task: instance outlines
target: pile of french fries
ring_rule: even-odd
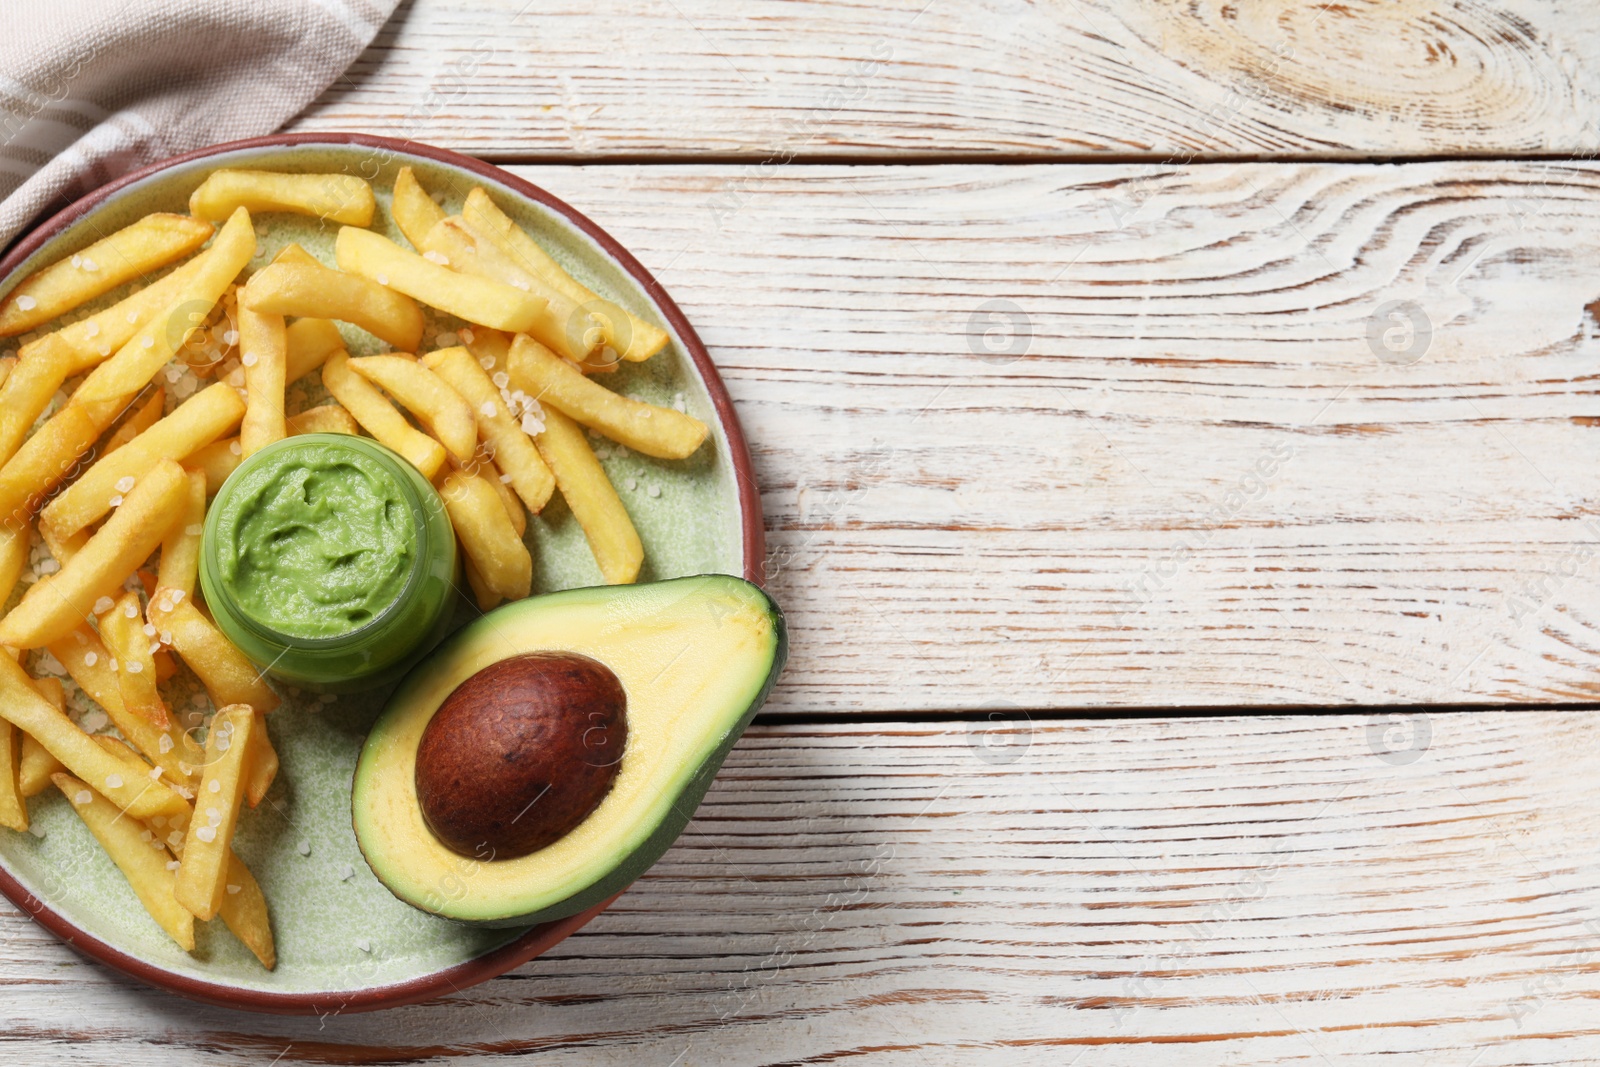
[[[0,826],[29,829],[27,799],[54,785],[117,864],[156,923],[187,951],[195,947],[194,923],[219,917],[269,970],[277,960],[265,896],[231,843],[242,808],[259,805],[279,769],[266,721],[280,698],[195,601],[207,501],[246,456],[290,434],[366,432],[409,461],[436,486],[456,532],[473,597],[482,609],[530,594],[533,564],[523,532],[559,488],[609,584],[633,582],[644,559],[639,537],[582,428],[652,457],[687,458],[705,441],[707,426],[683,412],[627,398],[597,383],[594,376],[658,353],[667,333],[584,288],[478,187],[450,217],[404,167],[392,188],[392,215],[410,250],[369,229],[378,207],[369,183],[349,175],[216,170],[192,194],[189,215],[153,214],[25,278],[0,303],[0,336],[26,335],[15,359],[0,360],[0,602],[28,584],[0,627]],[[259,213],[305,214],[340,225],[331,266],[292,243],[255,271]],[[28,650],[44,650],[101,710],[116,734],[88,731],[69,715],[65,688]],[[214,715],[175,715],[162,688],[182,661],[205,687]],[[425,332],[423,305],[456,318],[459,343],[417,356]],[[317,371],[332,403],[290,413],[287,387]],[[336,321],[368,332],[395,351],[351,358]],[[113,288],[173,268],[95,314],[72,313]],[[35,532],[49,556],[27,571]]]

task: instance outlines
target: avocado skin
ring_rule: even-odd
[[[729,575],[707,574],[649,583],[657,587],[712,579],[738,585],[759,596],[772,627],[771,662],[764,682],[723,738],[711,748],[677,794],[666,815],[640,844],[616,860],[603,875],[578,891],[549,906],[521,914],[473,919],[443,914],[403,894],[385,874],[382,863],[374,863],[360,833],[360,819],[354,819],[358,844],[376,877],[401,901],[464,924],[492,928],[523,927],[570,917],[611,899],[629,886],[660,859],[686,827],[729,753],[764,703],[786,664],[788,644],[787,626],[781,609],[764,589]],[[471,640],[467,631],[483,622],[479,620],[460,631],[414,667],[396,690],[390,704],[411,690],[414,679],[449,659],[464,639]],[[591,596],[635,587],[602,586],[568,590],[531,599],[554,602],[565,597]],[[528,606],[529,599],[502,606],[483,618]],[[357,764],[352,794],[358,794],[366,750]]]

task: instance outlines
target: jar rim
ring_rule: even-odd
[[[380,442],[351,434],[311,433],[286,437],[262,448],[250,458],[305,445],[328,444],[344,447],[360,453],[389,468],[413,517],[413,534],[418,548],[404,586],[385,608],[357,629],[325,637],[309,637],[286,633],[256,618],[233,596],[228,596],[229,610],[235,621],[258,638],[297,652],[337,650],[346,644],[364,641],[399,613],[424,579],[427,568],[425,502],[417,491],[411,475],[422,476],[404,458]],[[204,540],[207,546],[214,545],[214,522],[224,509],[221,505],[233,479],[231,474],[224,482],[207,513]],[[225,585],[219,578],[214,583],[220,592],[227,593]],[[212,551],[202,550],[202,559],[209,563]]]

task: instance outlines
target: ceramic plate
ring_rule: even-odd
[[[367,728],[383,704],[384,692],[333,699],[280,687],[286,702],[269,720],[283,768],[265,801],[241,820],[236,848],[260,879],[271,909],[279,965],[268,973],[220,923],[197,924],[197,951],[185,954],[148,918],[123,877],[59,794],[51,789],[30,801],[34,833],[0,832],[0,891],[75,948],[129,974],[178,993],[227,1006],[282,1012],[359,1011],[421,1000],[490,978],[535,956],[582,925],[602,908],[527,930],[480,930],[435,918],[396,900],[372,875],[356,846],[349,807],[352,772]],[[491,166],[444,150],[361,135],[280,135],[214,147],[154,165],[87,196],[40,227],[0,260],[0,296],[36,267],[61,258],[151,211],[186,212],[188,195],[212,168],[233,167],[358,174],[372,181],[382,208],[374,228],[400,240],[385,210],[394,173],[407,164],[453,214],[473,185],[481,185],[581,282],[672,333],[672,345],[647,363],[626,364],[605,383],[630,396],[683,408],[713,426],[712,440],[688,461],[657,461],[592,438],[637,527],[646,551],[641,581],[716,571],[759,580],[763,528],[745,444],[726,392],[695,332],[648,272],[600,228],[556,197]],[[534,593],[600,584],[600,576],[576,522],[558,496],[530,522],[527,536],[535,558]],[[299,216],[272,214],[258,217],[258,268],[289,241],[297,241],[330,265],[337,227]],[[450,344],[459,322],[432,315],[422,350]],[[106,729],[103,716],[79,694],[73,700],[73,716],[90,729]],[[352,355],[383,350],[375,338],[345,327]],[[320,399],[320,385],[290,387],[290,406]],[[194,711],[192,679],[173,701],[177,711]],[[194,380],[179,376],[165,384],[175,398],[193,390]],[[95,310],[125,296],[129,285],[88,306]],[[58,670],[50,660],[29,657],[35,673]],[[461,598],[458,623],[473,618],[477,610]]]

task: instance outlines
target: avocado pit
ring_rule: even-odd
[[[627,738],[626,694],[616,674],[595,659],[574,653],[535,652],[509,657],[478,670],[449,694],[420,736],[415,763],[416,794],[425,823],[441,843],[457,853],[479,859],[514,859],[542,849],[568,834],[599,806],[616,779]]]

